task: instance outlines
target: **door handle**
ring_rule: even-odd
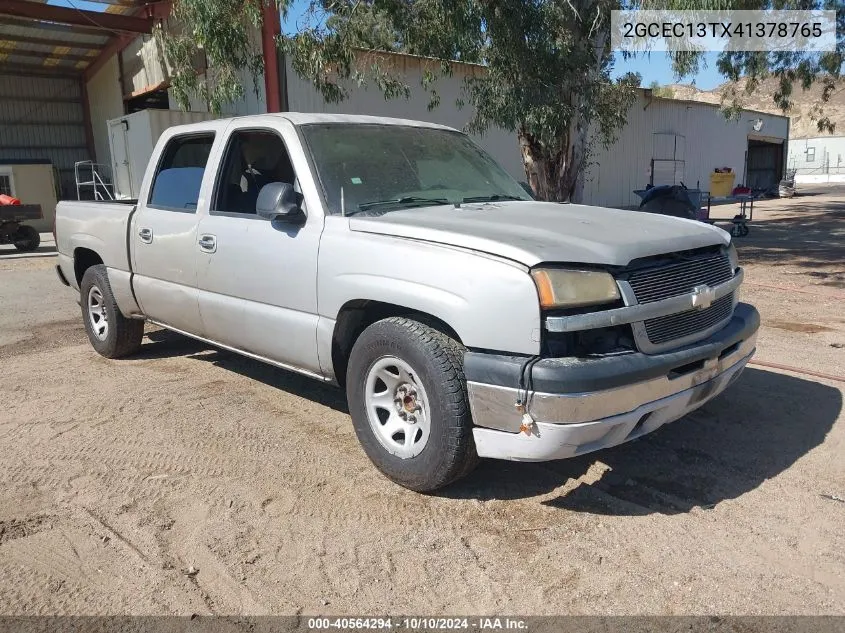
[[[212,253],[216,251],[216,236],[209,234],[204,234],[200,236],[198,243],[201,250],[205,252]]]
[[[152,242],[153,238],[153,233],[152,229],[148,228],[140,228],[138,234],[141,241],[148,244]]]

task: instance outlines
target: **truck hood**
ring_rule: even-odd
[[[715,245],[727,245],[731,240],[726,232],[705,223],[648,213],[580,205],[528,201],[514,202],[466,204],[458,208],[448,205],[393,211],[376,217],[349,217],[350,230],[419,240],[459,247],[505,257],[530,267],[545,262],[573,263],[623,266],[638,258]]]

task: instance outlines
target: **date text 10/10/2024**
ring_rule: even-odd
[[[309,630],[365,630],[369,629],[380,630],[473,630],[527,630],[527,624],[524,619],[501,617],[448,618],[430,617],[403,617],[399,618],[383,617],[317,617],[308,619],[307,626]]]

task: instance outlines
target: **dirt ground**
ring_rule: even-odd
[[[844,382],[754,365],[730,390],[695,413],[639,441],[572,460],[543,464],[483,463],[469,479],[434,496],[418,495],[393,485],[378,474],[358,447],[341,393],[300,377],[160,331],[150,331],[138,357],[112,362],[97,356],[86,341],[74,295],[56,281],[51,256],[0,262],[0,614],[493,614],[845,614],[845,416],[842,411]],[[845,377],[845,188],[808,191],[793,200],[759,203],[749,237],[736,240],[748,275],[742,298],[757,305],[763,316],[757,360]]]

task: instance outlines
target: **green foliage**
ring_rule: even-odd
[[[244,2],[240,0],[175,0],[167,25],[157,27],[156,36],[162,47],[169,71],[172,94],[183,110],[189,109],[191,99],[197,97],[204,101],[212,112],[219,113],[226,104],[242,100],[246,94],[240,78],[241,71],[246,70],[256,81],[263,71],[263,59],[260,46],[261,2]]]
[[[786,113],[793,105],[793,97],[796,89],[809,90],[815,85],[821,85],[821,101],[814,106],[812,115],[820,132],[834,132],[834,124],[823,110],[835,91],[845,63],[845,4],[840,0],[713,0],[708,4],[707,9],[790,10],[835,10],[837,22],[837,44],[834,52],[725,52],[718,56],[717,67],[720,73],[732,82],[723,93],[723,110],[729,118],[739,117],[747,96],[757,92],[763,79],[775,78],[779,88],[771,95],[774,104]],[[676,76],[680,79],[695,75],[703,62],[702,54],[693,52],[671,54]],[[692,0],[645,0],[646,8],[702,9],[702,3]],[[744,79],[744,86],[740,86],[740,79]]]
[[[300,26],[297,34],[280,42],[297,73],[311,80],[327,101],[334,102],[346,98],[350,86],[373,83],[389,98],[411,94],[407,78],[382,51],[397,51],[424,56],[422,86],[429,94],[429,109],[441,103],[435,80],[453,72],[453,60],[481,64],[477,72],[469,72],[458,104],[472,106],[467,130],[480,134],[493,125],[518,133],[533,166],[546,171],[539,176],[527,168],[527,176],[541,196],[567,200],[575,190],[577,177],[586,163],[590,139],[587,130],[594,132],[596,142],[610,143],[624,122],[640,78],[633,76],[611,80],[612,60],[609,31],[610,11],[619,6],[618,0],[554,0],[526,2],[522,0],[473,0],[458,2],[451,0],[332,0],[319,4],[320,10],[331,15],[331,19]]]
[[[653,95],[657,97],[670,99],[674,97],[674,90],[669,86],[662,86],[656,81],[652,81],[649,87]]]

